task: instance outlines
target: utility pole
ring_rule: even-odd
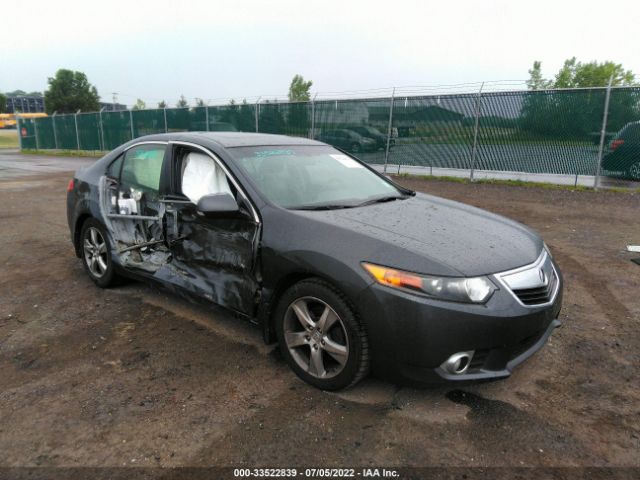
[[[113,92],[112,95],[113,102],[113,106],[112,110],[115,111],[116,111],[117,97],[118,93],[117,92]]]

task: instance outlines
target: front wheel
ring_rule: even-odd
[[[81,232],[81,243],[83,264],[86,272],[94,283],[103,288],[108,287],[115,283],[117,277],[114,271],[111,256],[111,252],[106,232],[102,224],[94,218],[90,218],[84,222]]]
[[[369,358],[368,341],[365,329],[344,295],[327,283],[318,279],[309,279],[295,284],[284,293],[275,312],[276,328],[280,348],[287,362],[297,375],[306,382],[324,390],[337,390],[353,385],[365,377],[369,369]]]

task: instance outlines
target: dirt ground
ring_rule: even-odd
[[[194,304],[139,282],[103,291],[90,282],[73,252],[66,223],[65,190],[70,174],[52,173],[46,176],[13,177],[0,182],[0,466],[366,466],[640,466],[640,266],[629,261],[636,255],[623,251],[628,243],[640,243],[640,194],[600,193],[401,179],[406,186],[483,207],[525,223],[544,235],[560,265],[566,280],[563,327],[553,334],[548,344],[505,381],[469,386],[452,385],[414,389],[370,379],[343,393],[326,393],[305,385],[291,373],[276,349],[263,345],[258,329],[213,308]]]

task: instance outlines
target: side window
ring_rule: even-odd
[[[181,183],[182,193],[190,199],[196,205],[200,198],[205,195],[221,193],[228,193],[235,196],[225,173],[216,163],[212,158],[205,154],[194,152],[189,152],[183,157]]]
[[[126,152],[122,169],[121,184],[139,189],[145,191],[159,193],[160,180],[165,150],[165,146],[149,144],[131,148]]]

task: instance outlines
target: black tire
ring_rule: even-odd
[[[111,256],[111,248],[105,227],[99,221],[94,218],[89,218],[83,223],[80,238],[80,243],[81,257],[85,271],[94,283],[101,288],[107,288],[114,285],[118,282],[119,278],[115,272]],[[86,240],[93,244],[92,236],[92,228],[98,231],[105,246],[105,252],[100,254],[102,261],[106,267],[100,275],[101,268],[98,266],[98,274],[90,265],[88,258],[92,252],[88,251]]]
[[[351,147],[351,152],[355,153],[359,153],[361,149],[359,144],[357,143],[353,143]]]
[[[640,161],[638,161],[630,166],[627,171],[626,173],[628,177],[629,178],[633,180],[640,180]]]
[[[284,292],[274,313],[276,331],[281,352],[292,370],[304,381],[318,388],[325,390],[340,390],[354,385],[368,374],[370,365],[368,340],[365,328],[347,298],[337,289],[331,285],[319,279],[308,279],[299,282]],[[302,350],[300,354],[291,352],[285,338],[285,324],[296,321],[291,319],[293,304],[307,299],[316,300],[327,305],[338,317],[325,334],[325,339],[329,345],[328,335],[333,335],[332,331],[337,329],[342,336],[346,333],[346,361],[342,366],[336,362],[338,372],[327,378],[321,378],[308,372],[311,367],[311,354],[314,348],[311,344],[295,347]],[[334,361],[333,355],[320,346],[320,354],[326,364]],[[298,363],[308,347],[309,366],[306,370]],[[308,333],[300,326],[302,331],[293,333]],[[312,333],[310,342],[314,342]],[[319,323],[317,315],[315,320]],[[326,374],[331,374],[327,369]],[[320,342],[318,338],[314,341]]]

